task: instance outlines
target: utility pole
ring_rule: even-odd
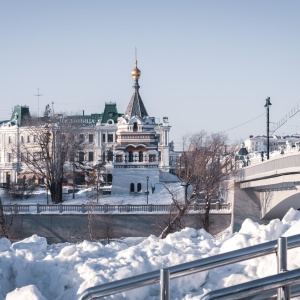
[[[267,160],[269,160],[270,147],[269,138],[269,132],[270,134],[269,127],[270,122],[269,119],[269,106],[272,105],[270,101],[270,97],[269,96],[266,100],[266,103],[264,107],[266,107],[266,113],[267,121],[266,119],[267,127]]]

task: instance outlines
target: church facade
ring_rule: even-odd
[[[124,115],[118,112],[116,103],[109,102],[105,104],[104,112],[99,114],[67,116],[71,121],[79,123],[78,132],[78,139],[84,142],[84,147],[79,156],[81,161],[92,168],[101,162],[105,162],[105,184],[112,186],[112,194],[139,193],[154,190],[155,186],[160,180],[161,173],[170,173],[170,146],[169,135],[171,127],[167,117],[163,117],[161,122],[156,122],[157,118],[149,115],[139,93],[139,81],[141,74],[136,62],[135,66],[131,74],[133,78],[133,94]],[[6,185],[10,182],[17,182],[19,178],[29,177],[28,171],[22,164],[22,155],[20,145],[27,142],[32,149],[36,149],[35,138],[23,123],[23,116],[29,116],[29,106],[16,106],[13,111],[10,120],[0,122],[0,185]]]
[[[157,124],[154,117],[149,116],[141,97],[139,93],[139,80],[141,72],[137,67],[137,61],[135,67],[131,73],[134,81],[133,90],[133,94],[124,115],[118,119],[116,136],[117,138],[114,150],[112,194],[122,194],[128,190],[132,193],[145,192],[149,192],[149,187],[154,191],[155,184],[159,182],[159,173],[163,171],[169,171],[169,134],[170,128],[167,117],[163,117],[163,123]]]

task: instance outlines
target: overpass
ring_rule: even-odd
[[[238,170],[234,177],[223,190],[226,200],[233,204],[233,223],[234,229],[238,229],[244,219],[248,218],[260,222],[269,221],[276,218],[282,218],[291,207],[295,209],[300,208],[300,152],[295,152],[273,158],[253,166],[249,166]]]

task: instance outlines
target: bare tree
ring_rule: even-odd
[[[106,215],[104,216],[103,217],[103,227],[104,235],[107,241],[107,244],[109,244],[114,234],[113,222],[113,218],[112,215]]]
[[[13,221],[12,210],[10,216],[10,220],[6,217],[4,211],[1,198],[0,196],[0,238],[4,237],[6,238],[10,238],[9,232],[11,227],[13,223]]]
[[[170,233],[181,227],[182,219],[187,212],[189,207],[196,198],[203,198],[206,204],[205,213],[203,220],[203,228],[209,232],[211,201],[217,197],[220,185],[224,180],[228,179],[229,175],[232,171],[232,161],[235,150],[231,148],[231,153],[228,153],[226,145],[227,137],[222,134],[209,134],[201,130],[201,132],[188,137],[184,139],[184,145],[182,153],[177,163],[176,174],[181,181],[184,191],[183,199],[179,199],[173,195],[172,191],[169,190],[174,204],[177,208],[178,212],[161,233],[160,237],[164,238]]]
[[[38,178],[43,178],[47,186],[50,191],[51,197],[53,203],[58,203],[62,202],[62,185],[66,162],[74,160],[74,156],[78,155],[78,152],[83,146],[78,137],[79,124],[70,120],[67,116],[61,115],[53,117],[50,117],[50,109],[48,104],[45,110],[44,117],[40,118],[36,117],[27,118],[25,122],[26,129],[24,131],[28,137],[28,142],[23,141],[18,146],[18,150],[14,151],[19,154],[21,164],[23,163],[28,171],[32,173]]]

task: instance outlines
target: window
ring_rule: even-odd
[[[134,191],[134,183],[131,183],[130,186],[130,192],[133,193]]]
[[[89,162],[90,162],[94,161],[94,152],[89,152],[88,157]]]
[[[8,140],[9,145],[11,142],[11,137],[9,135]]]
[[[113,142],[113,134],[108,134],[108,142],[111,142],[109,143]]]
[[[80,143],[84,142],[84,134],[79,134],[79,141]]]
[[[155,162],[156,161],[155,156],[156,155],[150,154],[149,157],[149,162]]]
[[[107,150],[107,159],[108,163],[109,161],[113,161],[113,152],[111,150]]]
[[[83,162],[84,160],[84,152],[79,152],[79,162]]]
[[[137,186],[137,192],[140,192],[142,188],[142,187],[141,183],[138,183]]]
[[[11,162],[12,157],[11,153],[8,153],[8,162]]]
[[[37,137],[38,136],[34,135],[34,142],[37,142]]]
[[[94,135],[93,134],[89,134],[89,143],[93,143],[94,141]]]
[[[133,124],[133,131],[137,131],[138,130],[138,126],[136,122]]]
[[[30,136],[28,134],[27,139],[27,143],[30,143]]]
[[[129,162],[133,162],[133,153],[131,150],[129,153],[128,160]]]
[[[20,156],[20,161],[23,162],[24,160],[24,153],[21,153]]]
[[[139,162],[143,162],[143,153],[141,150],[139,153]]]
[[[22,145],[24,142],[24,138],[25,137],[21,136],[21,141]]]
[[[105,139],[105,133],[103,133],[102,136],[102,142],[105,143],[106,142]]]

